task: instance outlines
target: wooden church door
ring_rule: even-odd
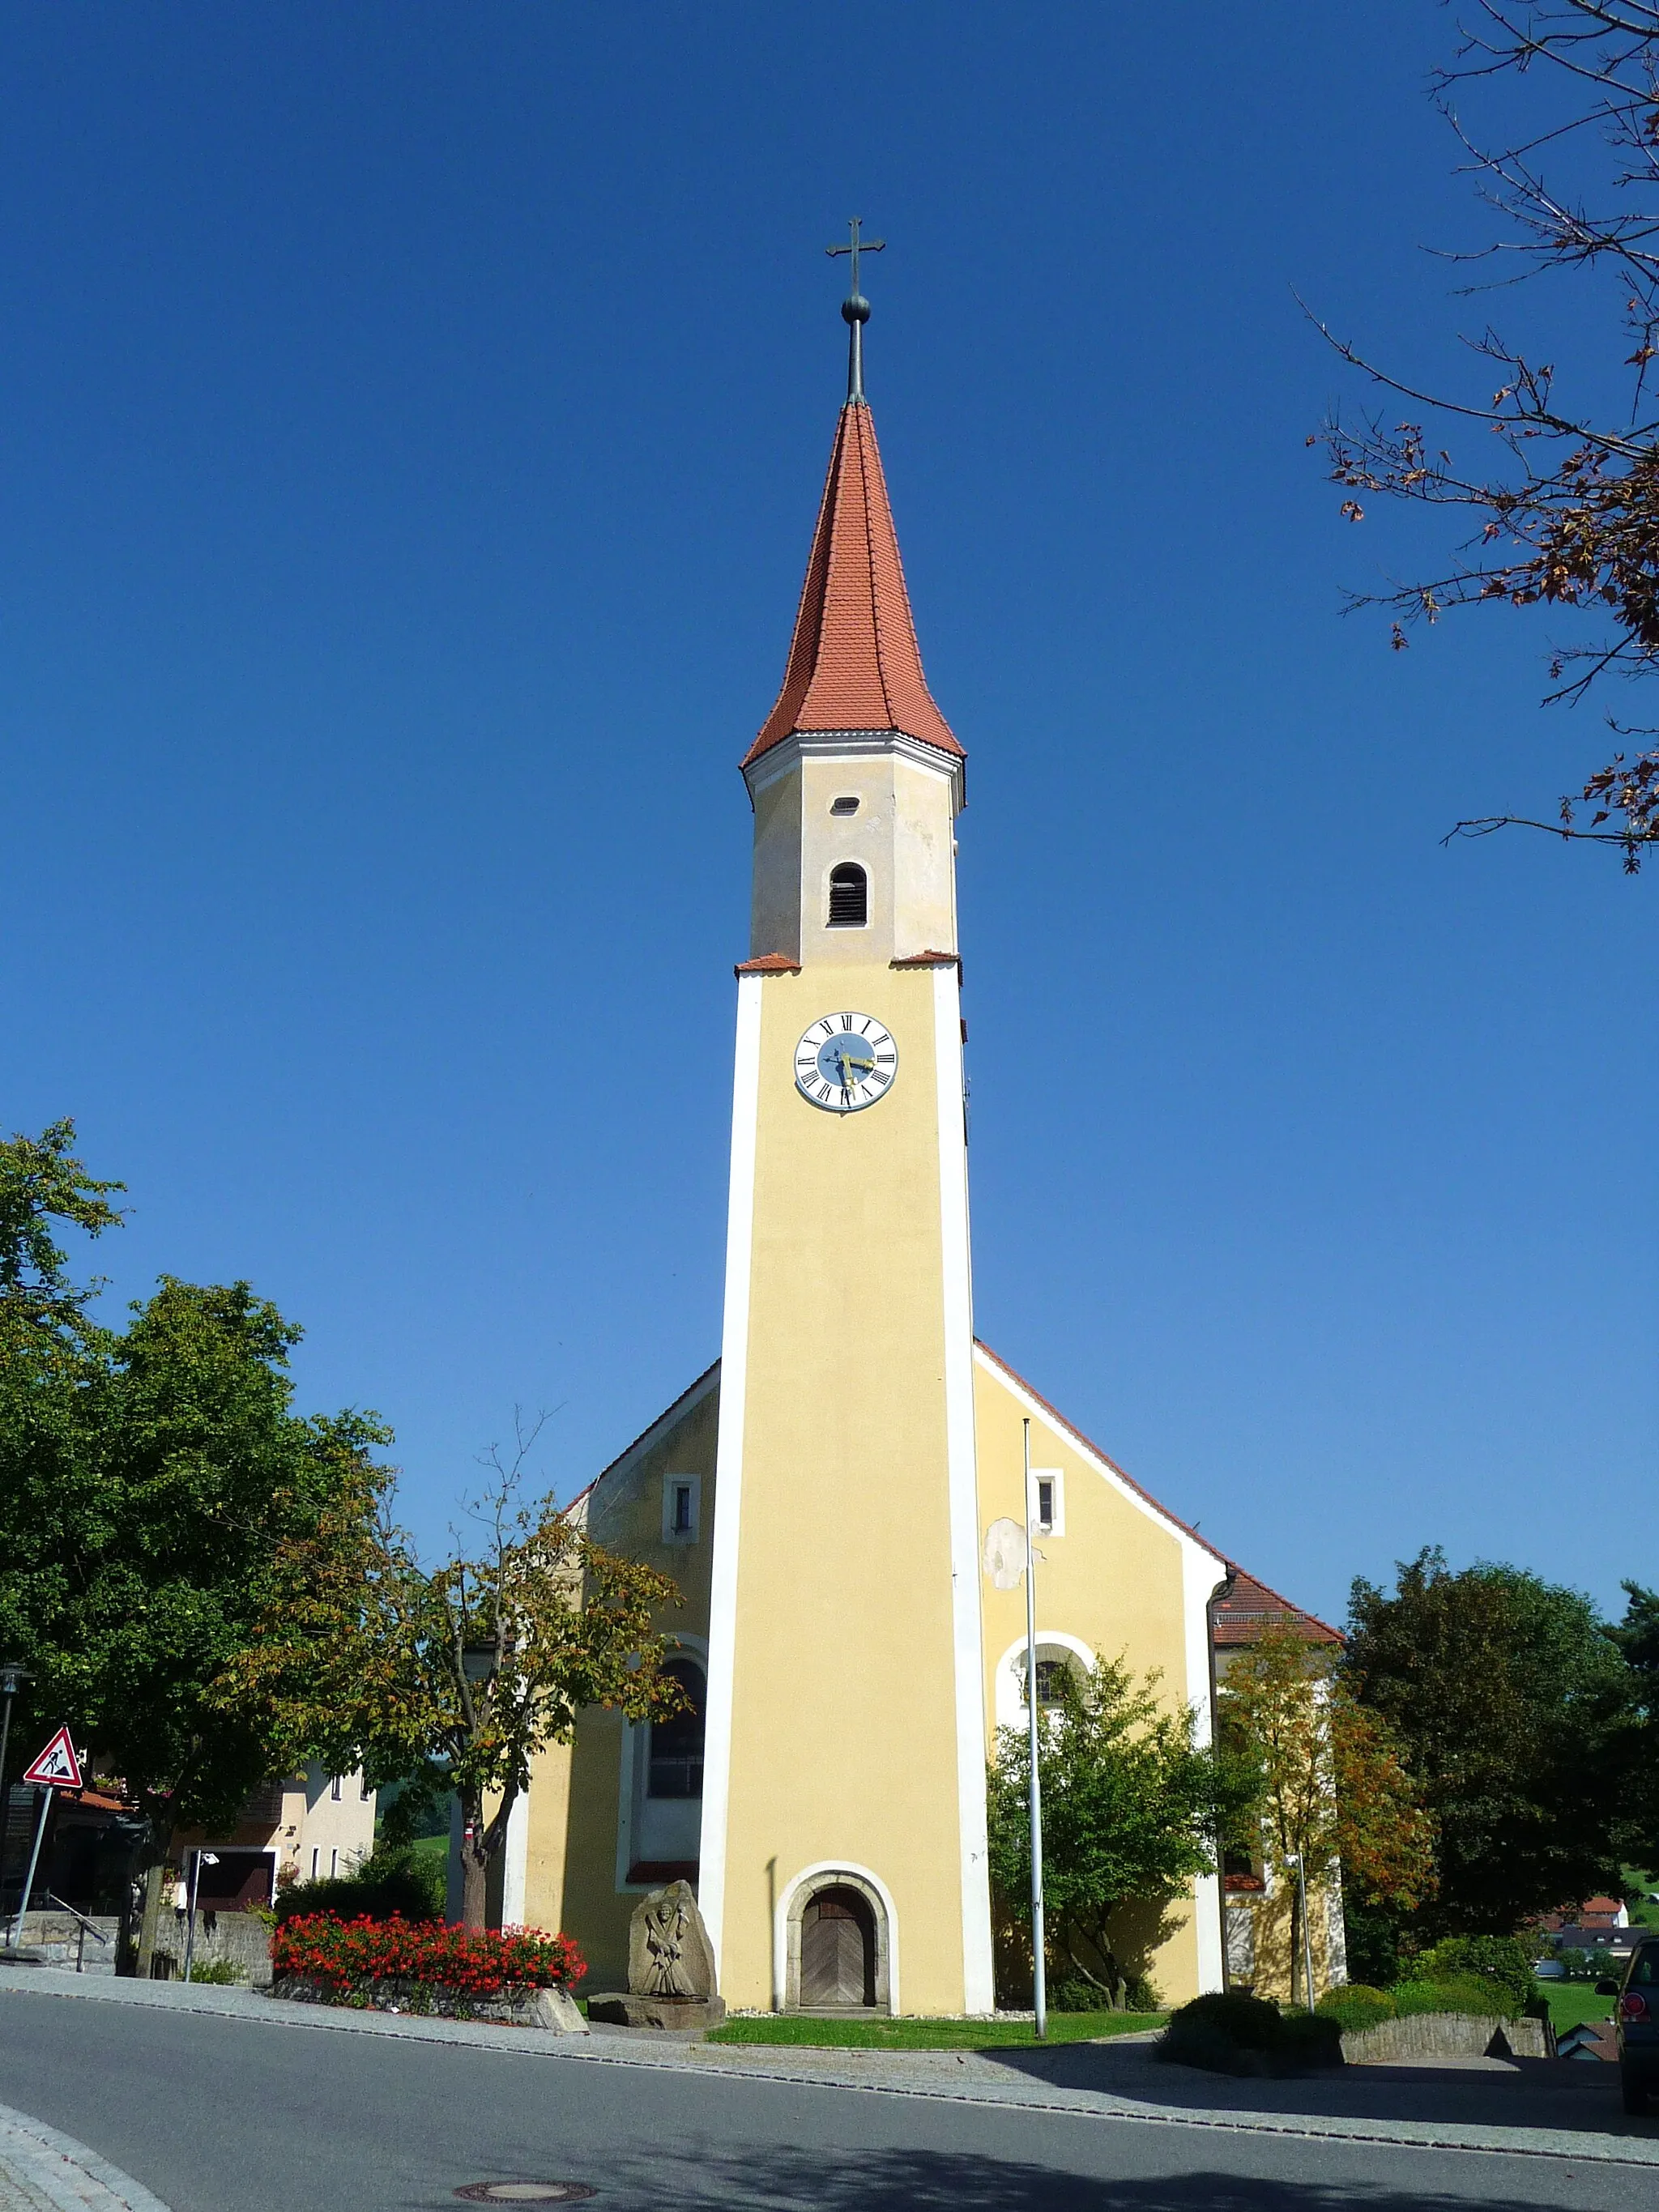
[[[799,2002],[803,2008],[872,2006],[875,2002],[875,1929],[866,1899],[850,1888],[836,1887],[820,1892],[806,1906],[802,1920]]]

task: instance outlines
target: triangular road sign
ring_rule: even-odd
[[[21,1781],[33,1786],[79,1790],[82,1785],[82,1769],[68,1727],[62,1727],[25,1772]]]

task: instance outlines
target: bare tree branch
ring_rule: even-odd
[[[1474,526],[1451,566],[1431,578],[1349,596],[1348,606],[1387,609],[1394,647],[1406,647],[1407,628],[1467,605],[1547,605],[1603,619],[1605,635],[1553,647],[1546,703],[1577,703],[1607,674],[1644,679],[1659,673],[1659,417],[1644,414],[1659,349],[1659,6],[1646,0],[1548,0],[1525,10],[1505,0],[1470,0],[1455,60],[1434,73],[1432,93],[1505,234],[1452,261],[1520,262],[1515,275],[1466,290],[1498,289],[1547,273],[1586,272],[1615,277],[1631,380],[1628,418],[1616,422],[1558,402],[1554,364],[1539,362],[1490,326],[1466,343],[1499,377],[1490,399],[1438,392],[1389,372],[1299,303],[1345,363],[1422,415],[1391,424],[1377,415],[1350,423],[1334,410],[1320,432],[1347,520],[1363,521],[1362,495],[1467,508]],[[1531,823],[1553,834],[1620,848],[1632,873],[1659,835],[1659,768],[1649,752],[1627,763],[1622,754],[1589,776],[1553,823]],[[1486,146],[1468,131],[1450,103],[1455,88],[1507,75],[1525,80],[1544,98],[1564,89],[1571,103],[1506,144]],[[1495,444],[1495,462],[1455,468],[1449,446],[1427,431],[1426,420],[1481,428]],[[1569,157],[1600,162],[1603,207],[1577,182],[1565,189],[1544,165]],[[1529,817],[1505,812],[1458,824],[1451,836],[1482,835]],[[1597,809],[1586,828],[1575,826],[1580,805]]]

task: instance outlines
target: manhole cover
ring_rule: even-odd
[[[544,2203],[572,2202],[592,2197],[595,2192],[591,2186],[574,2181],[526,2180],[503,2180],[492,2182],[480,2182],[458,2188],[453,2193],[459,2199],[485,2203]]]

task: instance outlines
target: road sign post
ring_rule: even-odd
[[[21,1945],[22,1930],[39,1862],[49,1808],[54,1790],[79,1790],[82,1781],[81,1764],[67,1727],[62,1727],[23,1774],[21,1781],[40,1791],[40,1807],[27,1874],[13,1927],[10,1948],[15,1949]]]

